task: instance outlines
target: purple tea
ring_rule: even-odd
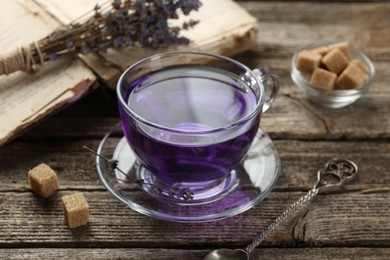
[[[184,183],[189,184],[216,180],[224,177],[236,167],[245,156],[259,127],[260,116],[256,114],[255,119],[246,117],[253,113],[259,102],[255,92],[235,75],[224,70],[209,66],[191,65],[170,67],[147,74],[130,83],[124,98],[129,108],[133,113],[133,117],[120,105],[120,111],[122,126],[127,139],[133,151],[143,166],[151,172],[161,181],[165,183]]]

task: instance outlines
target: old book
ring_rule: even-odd
[[[79,99],[83,95],[91,89],[96,78],[92,72],[79,59],[66,59],[59,61],[49,63],[38,73],[33,75],[22,72],[18,72],[5,76],[0,76],[0,146],[18,135],[38,122]],[[27,0],[20,1],[8,0],[2,3],[4,8],[0,8],[0,48],[5,52],[39,39],[46,35],[61,24],[33,1]]]
[[[92,89],[96,80],[95,73],[109,86],[114,89],[119,75],[129,66],[140,59],[159,52],[178,50],[190,50],[222,54],[229,56],[239,53],[251,47],[257,38],[257,20],[253,17],[243,8],[232,0],[202,0],[203,5],[197,12],[193,12],[188,16],[181,15],[178,20],[171,20],[172,24],[181,23],[185,20],[193,19],[201,21],[192,29],[180,32],[192,41],[188,46],[173,46],[166,49],[153,50],[136,47],[109,51],[101,56],[93,55],[80,55],[76,58],[62,59],[58,61],[49,63],[37,74],[31,75],[21,72],[16,73],[6,76],[0,76],[0,146],[40,121],[77,100]],[[7,0],[7,8],[0,9],[0,29],[3,33],[0,38],[0,47],[4,50],[10,50],[16,47],[38,40],[59,26],[67,24],[84,14],[92,10],[96,4],[107,2],[107,0],[89,0],[85,1],[75,0],[60,1],[56,0]]]

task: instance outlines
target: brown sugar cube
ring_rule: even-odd
[[[329,49],[330,50],[328,46],[321,46],[310,50],[310,52],[320,54],[322,56],[323,56],[328,53]]]
[[[324,56],[330,51],[337,48],[338,49],[348,58],[350,57],[350,52],[349,43],[345,41],[346,42],[341,42],[328,45],[321,46],[310,50],[310,52],[317,53],[321,55],[322,56]]]
[[[343,42],[335,43],[328,46],[329,50],[335,49],[335,48],[339,49],[348,59],[350,56],[350,52],[349,43],[345,41]]]
[[[69,228],[76,228],[84,225],[88,223],[89,219],[89,206],[82,192],[78,192],[73,194],[63,196],[62,199],[64,215]]]
[[[343,90],[356,88],[362,85],[366,79],[367,78],[367,74],[362,71],[356,64],[352,63],[347,66],[347,67],[339,76],[336,81],[336,89],[341,89]]]
[[[47,198],[54,194],[59,188],[59,183],[58,178],[55,172],[47,164],[42,163],[31,169],[28,173],[28,182],[32,190],[36,193],[42,197]]]
[[[348,66],[349,60],[339,49],[334,49],[330,51],[321,59],[321,62],[328,70],[337,74],[341,73],[344,69]]]
[[[319,67],[322,56],[317,53],[315,53],[305,50],[303,50],[298,54],[297,59],[296,66],[298,70],[304,73],[309,73],[313,72],[313,70]]]
[[[350,61],[350,64],[353,64],[360,68],[367,76],[368,74],[368,70],[365,66],[361,60],[357,59],[354,59]]]
[[[326,70],[321,68],[316,68],[310,78],[310,84],[315,87],[320,89],[329,90],[333,90],[337,76],[335,73]]]

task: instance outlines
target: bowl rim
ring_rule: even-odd
[[[317,95],[333,97],[337,96],[338,97],[354,95],[364,93],[367,91],[375,75],[375,68],[373,63],[367,55],[360,51],[354,46],[349,43],[350,56],[359,59],[364,63],[368,70],[368,78],[362,85],[358,87],[353,89],[341,90],[338,89],[334,90],[322,90],[315,87],[310,84],[307,79],[296,67],[296,62],[298,54],[302,51],[308,49],[312,49],[317,47],[326,46],[332,43],[324,43],[322,44],[313,44],[307,45],[294,52],[293,56],[291,60],[291,69],[290,73],[293,81],[298,87],[308,92],[313,95]]]

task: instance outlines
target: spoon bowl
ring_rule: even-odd
[[[235,250],[227,249],[217,249],[219,250],[215,250],[209,253],[203,260],[214,260],[218,259],[231,260],[249,260],[249,255],[245,250],[241,249],[233,249]]]

